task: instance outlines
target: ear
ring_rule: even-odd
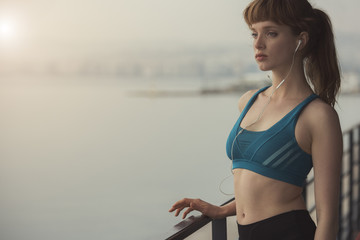
[[[299,48],[299,50],[300,50],[304,49],[307,44],[309,40],[309,36],[308,32],[301,32],[298,37],[299,40],[301,40],[301,44]]]

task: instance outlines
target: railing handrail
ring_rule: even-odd
[[[198,230],[202,227],[215,220],[203,215],[200,216],[191,216],[188,218],[175,225],[169,233],[171,234],[173,231],[173,234],[169,237],[165,239],[167,240],[178,240],[183,239],[189,236]],[[227,204],[234,200],[234,198],[233,198],[220,205],[222,206]]]
[[[353,215],[352,206],[354,203],[352,187],[355,182],[353,176],[354,166],[357,165],[358,172],[356,182],[358,185],[358,192],[356,205],[358,204],[356,220],[355,225],[359,226],[360,216],[360,124],[358,124],[353,127],[344,131],[343,132],[343,136],[349,136],[349,144],[348,149],[344,149],[343,160],[343,165],[345,157],[349,154],[350,155],[349,159],[350,165],[345,173],[342,169],[341,178],[341,183],[340,200],[339,213],[340,223],[344,220],[349,221],[349,227],[345,230],[341,223],[339,229],[338,240],[344,239],[351,240]],[[209,223],[213,222],[213,240],[224,239],[216,236],[219,236],[214,231],[219,231],[219,229],[214,228],[214,221],[216,225],[218,220],[214,220],[206,216],[202,215],[196,217],[192,216],[174,226],[170,232],[169,230],[167,240],[181,240],[191,235],[195,232]],[[349,198],[350,209],[344,217],[343,215],[342,208],[343,200]],[[344,179],[349,176],[350,186],[347,192],[343,193],[343,188],[342,186]],[[306,203],[307,198],[306,193],[307,187],[314,182],[314,177],[309,178],[307,181],[305,189],[304,187],[303,195]],[[354,150],[353,145],[358,145],[357,160],[356,162],[353,158]],[[315,202],[312,206],[308,206],[307,208],[310,213],[316,210]],[[225,227],[222,223],[222,231],[226,230],[226,218],[219,221],[225,221]],[[222,206],[234,200],[234,197],[221,205]],[[357,131],[357,141],[354,141],[355,136],[353,132]],[[346,234],[345,238],[342,237],[344,232]],[[224,236],[226,236],[225,232]]]

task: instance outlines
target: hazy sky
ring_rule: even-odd
[[[249,33],[242,18],[242,11],[250,0],[0,0],[0,55],[9,57],[27,54],[69,54],[111,52],[119,49],[140,47],[197,45],[201,46],[242,43],[249,38]],[[354,27],[353,22],[360,6],[360,2],[356,0],[312,0],[313,5],[325,9],[331,16],[336,32],[358,33],[358,26]]]

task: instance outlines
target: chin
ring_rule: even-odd
[[[266,66],[262,65],[258,65],[259,69],[262,71],[269,71],[273,68]]]

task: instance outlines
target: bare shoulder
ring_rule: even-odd
[[[312,133],[316,133],[316,132],[329,130],[333,131],[337,131],[339,130],[341,131],[340,127],[340,123],[338,115],[335,109],[325,102],[318,98],[311,102],[304,110],[302,114],[304,119],[308,123]]]
[[[252,89],[254,90],[250,90],[246,92],[239,98],[238,103],[238,108],[240,112],[242,112],[248,102],[251,98],[259,89]]]

